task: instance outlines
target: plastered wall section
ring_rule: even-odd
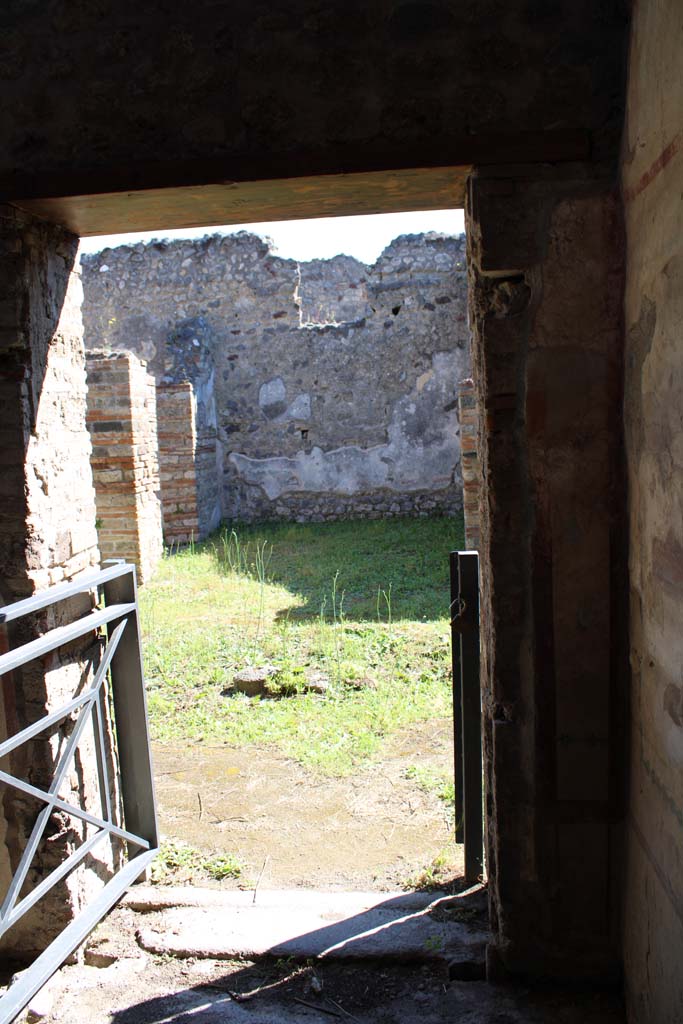
[[[87,422],[92,444],[91,461],[96,494],[98,536],[102,558],[123,558],[137,565],[139,581],[144,583],[151,577],[163,551],[157,427],[156,388],[154,378],[146,372],[145,364],[132,353],[123,353],[113,357],[91,353],[87,357],[88,394],[87,403]]]
[[[28,218],[9,208],[0,208],[0,350],[0,426],[3,487],[0,503],[0,590],[3,603],[23,598],[54,583],[73,578],[99,561],[95,523],[95,501],[90,464],[90,441],[85,422],[86,381],[80,305],[83,291],[76,267],[77,239],[59,229]],[[0,690],[0,735],[6,738],[62,704],[87,682],[100,655],[99,643],[91,635],[2,678]],[[45,947],[111,869],[111,853],[101,846],[97,857],[91,857],[2,938],[1,951],[26,958]],[[32,828],[39,805],[6,785],[0,794],[0,891],[5,891]],[[53,767],[71,729],[58,726],[18,749],[3,767],[41,788],[48,787]],[[87,836],[90,828],[61,813],[51,816],[47,842],[40,847],[27,879],[32,886]],[[92,729],[88,727],[60,792],[99,813]],[[63,603],[32,618],[19,620],[1,642],[21,643],[62,622],[69,611],[80,615],[93,600],[86,595],[73,601],[70,611]]]
[[[630,535],[632,712],[630,794],[627,825],[626,893],[624,928],[626,984],[629,1020],[634,1024],[672,1024],[683,1019],[683,737],[683,303],[683,132],[680,125],[683,106],[683,66],[681,59],[683,8],[674,0],[634,5],[622,171],[627,233],[625,417],[628,460]]]

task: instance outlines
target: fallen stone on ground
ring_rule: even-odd
[[[269,695],[269,685],[277,674],[277,669],[269,664],[264,666],[248,666],[233,675],[233,689],[243,693],[248,696],[254,696]]]
[[[305,672],[303,687],[305,691],[321,694],[325,694],[329,689],[330,684],[329,677],[321,672],[315,671]]]

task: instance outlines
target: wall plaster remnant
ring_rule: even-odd
[[[258,237],[242,232],[232,236],[118,247],[84,259],[86,347],[130,351],[147,360],[160,388],[191,382],[196,400],[196,430],[215,455],[205,457],[202,473],[220,483],[220,515],[230,520],[291,519],[316,521],[355,515],[390,515],[455,511],[463,506],[457,395],[459,381],[470,372],[463,239],[433,233],[395,238],[371,268],[348,256],[302,263],[280,258]],[[167,531],[173,506],[188,536],[194,511],[184,502],[163,500],[173,476],[162,469],[162,498]],[[165,432],[163,402],[158,411],[160,436]],[[206,524],[216,523],[218,514],[205,516]]]
[[[256,459],[237,453],[231,453],[229,459],[241,477],[250,485],[260,486],[272,501],[290,492],[322,492],[349,496],[382,489],[405,492],[445,489],[451,485],[456,465],[456,454],[452,439],[457,430],[456,409],[449,410],[442,431],[433,430],[430,420],[431,409],[447,404],[457,385],[452,369],[450,353],[435,353],[431,369],[418,378],[415,391],[397,402],[388,431],[388,443],[367,448],[351,445],[327,451],[315,446],[307,451],[299,450],[294,457],[275,457]],[[287,418],[292,407],[307,396],[298,396],[283,416]]]

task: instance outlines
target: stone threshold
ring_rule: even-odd
[[[136,886],[124,898],[123,905],[136,912],[150,915],[149,924],[137,930],[137,941],[146,952],[183,958],[250,960],[265,956],[300,960],[319,959],[483,963],[486,939],[484,888],[477,885],[460,894],[430,893],[327,892],[306,890],[258,890],[255,901],[253,891],[221,891],[192,888]]]

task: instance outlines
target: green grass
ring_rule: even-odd
[[[349,774],[360,761],[377,755],[385,738],[406,724],[450,714],[450,658],[448,620],[448,551],[463,545],[461,518],[356,521],[333,524],[225,528],[207,541],[166,557],[153,580],[142,589],[140,601],[152,732],[156,741],[221,741],[231,745],[271,745],[309,767],[330,775]],[[273,664],[280,690],[294,695],[279,699],[251,698],[230,691],[233,674],[246,665]],[[302,679],[311,671],[322,671],[329,680],[329,691],[322,696],[302,692]]]
[[[447,806],[453,807],[455,798],[453,777],[428,765],[410,765],[405,771],[405,777],[414,780],[418,788],[427,793],[433,793]]]
[[[244,869],[242,862],[229,854],[223,853],[208,855],[188,844],[175,840],[163,840],[160,846],[159,852],[151,868],[151,880],[153,884],[188,883],[207,877],[217,881],[222,881],[228,878],[235,879],[242,877]]]

